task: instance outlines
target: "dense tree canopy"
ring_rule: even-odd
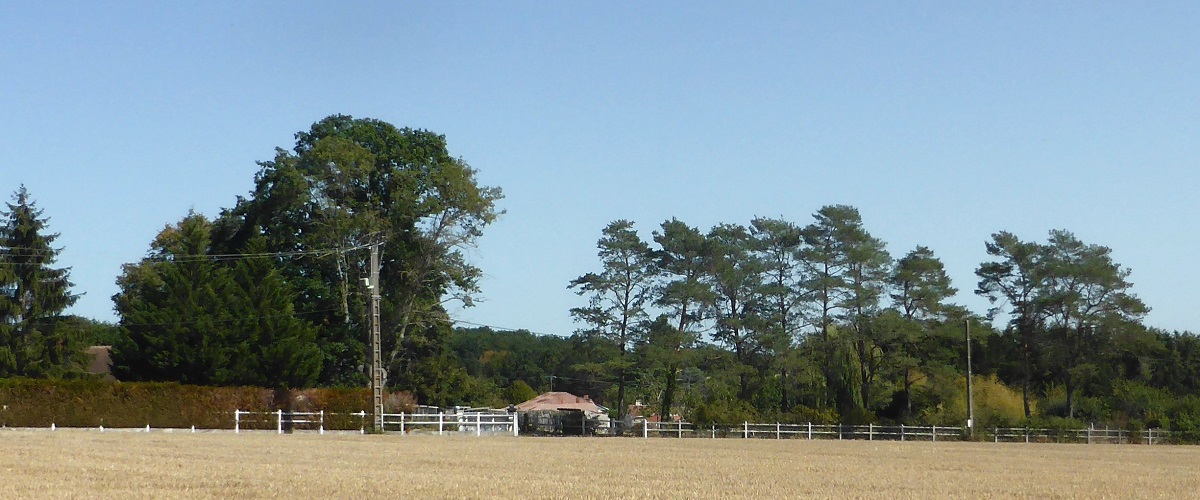
[[[427,394],[431,377],[445,364],[444,338],[451,327],[442,302],[455,299],[470,306],[480,272],[462,254],[498,214],[494,204],[500,197],[500,190],[476,185],[473,168],[448,153],[444,137],[427,131],[398,128],[382,121],[334,115],[297,134],[294,150],[277,149],[274,159],[262,162],[252,193],[211,221],[195,213],[158,235],[146,260],[127,266],[118,282],[123,291],[114,298],[128,339],[113,350],[118,373],[130,378],[213,384],[234,383],[277,386],[303,386],[315,383],[353,385],[364,383],[364,301],[357,283],[368,274],[366,245],[382,244],[382,328],[386,368],[397,387]]]

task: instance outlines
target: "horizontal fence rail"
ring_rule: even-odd
[[[642,437],[771,439],[901,441],[960,441],[973,439],[1001,443],[1166,444],[1188,439],[1187,434],[1179,435],[1160,429],[1132,430],[1116,428],[1029,428],[1007,427],[978,428],[973,438],[966,427],[943,426],[877,425],[754,423],[748,421],[732,426],[700,426],[684,421],[641,421],[615,435],[637,435],[639,429]],[[455,413],[387,413],[382,416],[383,431],[418,434],[493,436],[504,435],[521,436],[521,425],[538,427],[526,417],[544,412],[510,412],[499,410]],[[244,411],[239,409],[233,412],[231,425],[203,428],[195,426],[154,428],[165,432],[231,430],[236,433],[243,431],[273,431],[280,434],[296,431],[308,431],[322,434],[331,431],[367,433],[370,414],[364,411],[348,413],[284,411]],[[97,427],[74,427],[101,431],[151,432],[151,424],[140,427],[108,427],[101,424]],[[600,434],[592,431],[590,419],[581,419],[572,429],[584,431],[572,435]],[[555,427],[553,432],[525,432],[540,435],[565,435],[565,423],[561,429]],[[48,430],[62,428],[51,423]]]
[[[657,437],[698,438],[787,439],[879,440],[892,441],[960,441],[969,439],[969,435],[964,427],[938,426],[813,424],[756,423],[744,422],[741,426],[700,428],[689,422],[647,422],[641,424],[642,438]],[[1169,442],[1170,432],[1157,429],[1135,432],[1122,429],[1099,429],[1090,427],[1083,429],[998,428],[983,430],[983,438],[998,442],[1049,442],[1103,444],[1128,444],[1132,443],[1161,444]]]
[[[707,429],[697,428],[692,423],[682,422],[646,422],[642,427],[642,434],[645,439],[651,436],[676,437],[735,437],[747,439],[824,439],[847,440],[853,439],[872,440],[895,440],[899,441],[920,440],[926,441],[949,440],[962,440],[962,428],[941,426],[909,426],[905,425],[885,426],[870,424],[861,426],[830,424],[815,424],[811,423],[795,424],[771,423],[767,424],[745,422],[739,427],[723,427],[711,426]]]
[[[993,442],[1057,443],[1118,444],[1140,443],[1145,444],[1162,444],[1167,442],[1170,436],[1168,431],[1157,429],[1149,429],[1138,432],[1121,429],[1117,429],[1088,427],[1084,429],[1045,429],[1023,428],[996,428],[990,429]]]
[[[404,413],[383,415],[383,427],[385,431],[391,430],[403,433],[426,432],[441,435],[448,433],[482,435],[519,435],[518,415],[513,413],[468,412],[470,413],[447,414],[443,413],[433,414],[408,414]]]

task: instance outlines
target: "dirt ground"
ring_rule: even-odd
[[[1200,446],[964,443],[710,439],[567,438],[296,434],[208,432],[100,432],[96,430],[5,430],[0,430],[0,498],[262,497],[481,498],[729,498],[733,497],[944,498],[1178,498],[1195,497],[1200,490]]]

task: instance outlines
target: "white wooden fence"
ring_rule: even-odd
[[[445,413],[427,414],[396,413],[383,415],[383,431],[398,431],[402,433],[471,434],[478,436],[489,435],[519,435],[517,414],[504,413],[471,412],[449,414]],[[341,414],[328,414],[323,411],[315,412],[287,412],[280,410],[272,412],[257,412],[234,410],[234,433],[247,428],[263,429],[271,428],[280,433],[290,430],[314,430],[321,434],[326,432],[326,417],[335,415],[355,417],[360,421],[360,432],[365,433],[368,414],[364,412]]]
[[[426,432],[441,435],[449,433],[482,435],[519,435],[518,417],[516,413],[467,412],[452,414],[441,413],[433,414],[408,414],[404,413],[383,415],[383,426],[385,431],[391,430],[406,433]]]
[[[885,426],[870,424],[864,426],[813,424],[753,423],[745,422],[739,427],[718,429],[715,425],[705,429],[697,429],[693,424],[685,422],[646,422],[642,429],[643,438],[647,438],[653,435],[668,437],[730,437],[770,439],[838,439],[893,440],[905,441],[914,440],[936,441],[940,438],[944,440],[960,440],[962,436],[962,429],[957,427],[933,426]]]
[[[246,426],[261,428],[265,426],[272,425],[278,433],[283,433],[287,430],[297,429],[306,430],[315,430],[322,434],[326,432],[326,412],[322,411],[316,412],[287,412],[280,410],[272,412],[258,412],[235,410],[234,415],[234,432],[238,433]],[[363,412],[345,414],[346,415],[359,417],[363,423],[360,427],[360,432],[365,431],[365,419],[367,414]],[[331,416],[336,414],[327,414]]]
[[[1021,428],[995,428],[990,430],[993,442],[1055,442],[1060,443],[1115,444],[1125,444],[1136,442],[1147,444],[1161,444],[1166,443],[1170,432],[1158,429],[1150,429],[1137,433],[1122,429],[1111,429],[1107,427],[1102,429],[1091,426],[1085,429],[1043,429]]]
[[[705,430],[687,422],[645,422],[642,426],[642,438],[654,436],[683,438],[688,437],[733,437],[747,439],[808,439],[917,441],[964,440],[966,436],[964,428],[943,426],[869,425],[755,423],[745,422],[740,426],[719,428],[714,425]],[[1147,444],[1165,444],[1170,435],[1167,431],[1152,429],[1139,433],[1132,433],[1126,430],[1089,427],[1085,429],[1056,430],[1052,429],[999,428],[982,431],[985,435],[990,432],[993,442],[1069,442],[1095,444],[1105,443],[1122,444],[1137,442]]]

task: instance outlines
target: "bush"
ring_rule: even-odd
[[[508,402],[512,404],[519,404],[539,396],[537,392],[523,380],[517,380],[512,383],[508,389]]]
[[[786,422],[795,424],[808,423],[827,425],[840,423],[840,417],[836,410],[831,408],[817,409],[810,408],[806,406],[800,405],[792,409],[790,413],[785,416]]]
[[[1011,427],[1024,419],[1024,406],[1021,393],[1000,382],[994,375],[973,377],[974,423],[976,428],[999,427]],[[951,383],[946,383],[923,389],[920,393],[929,401],[937,404],[923,408],[920,414],[925,422],[933,425],[958,426],[965,425],[967,417],[966,386],[965,376],[959,376]]]
[[[693,411],[691,421],[699,428],[711,426],[726,427],[738,425],[748,421],[755,421],[757,415],[753,407],[747,402],[739,400],[727,400],[721,399],[707,401],[697,406]]]

